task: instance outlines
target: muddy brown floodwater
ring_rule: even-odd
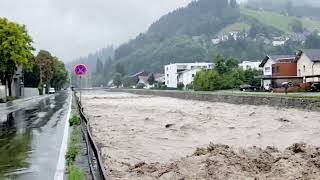
[[[110,179],[256,179],[320,179],[320,130],[320,113],[311,111],[260,106],[240,105],[200,101],[186,100],[164,97],[136,95],[132,94],[101,91],[88,91],[83,93],[83,103],[85,111],[89,118],[94,138],[101,148],[104,161]]]

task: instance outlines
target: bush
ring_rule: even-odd
[[[73,116],[69,121],[70,126],[76,126],[81,124],[80,118],[75,115],[73,115]]]
[[[166,85],[162,84],[161,83],[160,89],[163,90],[167,90],[168,89]]]
[[[74,129],[74,131],[72,133],[71,139],[68,149],[66,156],[67,163],[70,165],[71,164],[74,162],[75,162],[76,156],[78,155],[79,151],[77,144],[79,141],[79,129]]]
[[[213,70],[204,70],[197,73],[194,82],[194,90],[199,91],[212,91],[221,89],[223,81],[223,79],[218,72],[219,71]]]
[[[183,90],[184,86],[184,84],[180,82],[180,83],[177,84],[177,89],[179,90]]]

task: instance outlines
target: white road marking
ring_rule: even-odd
[[[63,180],[64,178],[65,169],[66,163],[65,157],[67,149],[68,143],[69,125],[69,120],[71,115],[72,99],[72,93],[70,97],[69,107],[66,120],[65,123],[64,133],[60,150],[59,157],[58,161],[54,178],[54,180]]]

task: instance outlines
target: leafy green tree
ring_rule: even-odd
[[[199,91],[212,91],[221,89],[221,88],[223,84],[223,79],[217,70],[203,70],[199,72],[196,75],[194,82],[194,90]]]
[[[290,26],[293,31],[293,32],[298,33],[304,32],[303,31],[303,25],[301,21],[296,19],[294,20],[290,23]]]
[[[21,67],[26,70],[31,70],[33,66],[34,61],[34,57],[32,53],[34,49],[32,45],[32,38],[28,34],[25,26],[17,24],[18,23],[11,22],[5,18],[0,18],[0,79],[3,84],[7,86],[8,84],[9,92],[9,96],[11,96],[11,85],[12,79],[18,67]]]
[[[147,80],[149,84],[149,85],[153,85],[155,82],[155,78],[153,73],[151,73],[148,78]]]
[[[24,73],[24,86],[27,87],[37,88],[39,84],[40,80],[40,70],[38,65],[36,64],[34,64],[32,70],[33,71],[28,71]]]
[[[49,86],[49,84],[53,76],[54,70],[53,68],[54,64],[53,59],[54,61],[54,59],[49,52],[41,49],[36,57],[36,63],[39,67],[40,71],[40,80],[38,88],[39,88],[40,94],[41,94],[44,87],[46,85],[47,89]]]
[[[250,69],[245,71],[244,70],[245,83],[251,85],[259,87],[261,86],[261,80],[254,77],[258,76],[263,75],[263,71],[262,70]]]
[[[122,75],[119,73],[115,73],[114,76],[113,80],[113,84],[118,88],[121,86],[122,82]]]
[[[53,60],[53,75],[50,81],[51,87],[55,87],[54,88],[59,90],[59,89],[63,88],[63,87],[68,81],[68,73],[63,62],[61,61],[56,57],[54,57]]]
[[[224,57],[221,55],[217,55],[215,58],[215,68],[219,74],[223,74],[227,72],[228,70],[228,66],[226,65],[226,61]]]

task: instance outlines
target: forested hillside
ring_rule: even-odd
[[[313,18],[320,19],[320,13],[319,15],[320,5],[320,1],[318,0],[249,0],[246,6],[255,9],[261,9],[278,12],[278,13],[287,14],[292,16],[305,17],[309,17]]]
[[[264,53],[276,53],[289,52],[293,53],[294,49],[300,44],[293,42],[282,48],[275,48],[256,39],[257,35],[262,34],[268,39],[279,36],[290,30],[275,26],[271,23],[266,23],[262,21],[257,17],[261,12],[239,7],[234,0],[229,2],[222,0],[201,0],[199,1],[194,1],[185,8],[181,8],[164,16],[153,24],[146,33],[140,34],[137,38],[126,43],[117,48],[115,52],[115,59],[120,63],[125,64],[129,72],[133,73],[145,69],[158,72],[163,72],[163,65],[170,63],[181,62],[210,61],[214,55],[219,54],[230,57],[234,57],[243,60],[261,59]],[[237,31],[242,33],[236,41],[232,38],[217,44],[212,44],[210,40],[226,35],[232,31]],[[303,19],[300,21],[305,24]],[[253,15],[253,12],[258,13]]]
[[[271,12],[263,10],[255,10],[252,8],[240,7],[235,0],[198,0],[190,3],[187,7],[178,9],[164,16],[152,24],[146,32],[139,35],[134,39],[123,44],[116,49],[112,60],[106,61],[110,55],[102,56],[91,55],[86,58],[78,60],[78,62],[87,62],[97,72],[97,64],[98,57],[104,66],[103,73],[101,73],[98,84],[106,84],[109,79],[117,72],[115,67],[122,67],[123,74],[132,74],[144,70],[152,72],[163,72],[163,66],[169,63],[183,62],[212,61],[212,57],[216,55],[221,54],[226,57],[234,57],[241,61],[246,60],[254,60],[261,59],[266,54],[293,54],[298,49],[303,47],[302,42],[290,37],[300,37],[302,33],[320,29],[320,25],[319,21],[307,19],[302,17],[287,16],[290,13],[283,13]],[[271,44],[274,39],[278,39],[286,41],[284,45],[275,47]],[[236,32],[236,36],[232,33]]]

